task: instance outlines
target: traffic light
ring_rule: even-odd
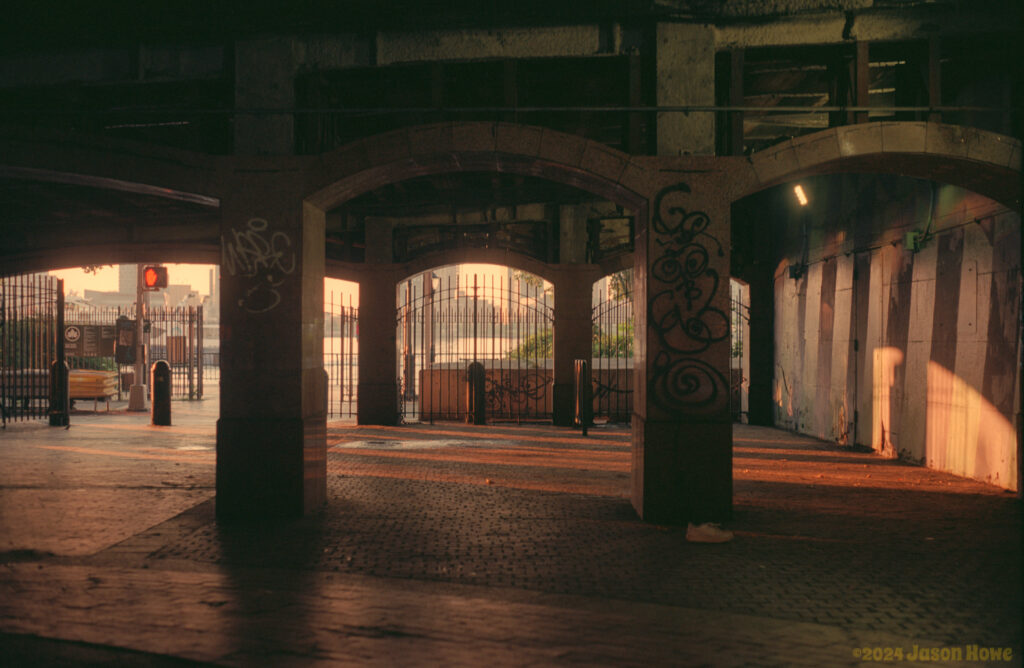
[[[143,282],[146,290],[155,290],[167,287],[168,281],[167,268],[163,266],[146,266],[143,270]]]

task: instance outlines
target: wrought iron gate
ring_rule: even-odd
[[[0,419],[5,427],[7,421],[46,417],[49,413],[49,402],[51,365],[57,358],[57,333],[60,327],[62,286],[55,277],[44,274],[34,274],[0,278]]]
[[[343,294],[331,291],[325,304],[324,365],[328,375],[328,413],[329,417],[348,418],[356,418],[357,407],[359,335],[358,320],[358,308],[353,306],[351,296],[348,298],[349,304],[345,306]]]
[[[149,322],[149,363],[162,359],[169,363],[172,375],[172,397],[180,399],[202,399],[204,390],[203,367],[203,306],[184,306],[180,307],[160,307],[147,309],[145,317]]]
[[[607,277],[601,285],[606,287],[598,297],[592,311],[593,343],[591,373],[593,389],[594,417],[611,421],[630,422],[633,406],[633,361],[634,321],[630,270]]]
[[[467,418],[467,371],[470,364],[478,361],[484,368],[486,419],[522,420],[550,419],[552,412],[554,322],[552,287],[537,277],[497,266],[489,273],[462,274],[448,267],[414,277],[399,286],[397,317],[399,411],[404,421],[458,420]]]
[[[210,361],[203,348],[203,306],[185,306],[181,307],[150,307],[145,310],[144,340],[146,356],[143,366],[147,371],[142,383],[148,385],[148,370],[154,361],[163,360],[168,362],[172,375],[172,398],[177,399],[203,399],[206,376],[204,369]],[[118,364],[115,359],[112,339],[107,346],[102,338],[95,347],[84,346],[77,352],[73,350],[68,353],[67,360],[70,368],[119,371],[118,399],[133,382],[134,364]],[[119,317],[136,318],[134,305],[126,308],[116,307],[88,307],[67,305],[64,318],[69,325],[78,325],[84,333],[89,326],[113,330]]]
[[[731,300],[730,327],[731,338],[730,361],[730,406],[733,420],[738,423],[746,420],[746,411],[744,404],[744,394],[746,385],[749,381],[746,368],[748,360],[743,359],[746,348],[745,334],[749,329],[749,306],[743,302],[742,292],[734,289]]]

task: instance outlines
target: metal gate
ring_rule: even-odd
[[[0,278],[0,420],[5,427],[8,421],[47,417],[49,413],[50,377],[52,364],[57,358],[57,333],[61,327],[62,281],[43,273]]]
[[[594,417],[611,421],[630,422],[633,408],[633,373],[634,317],[631,286],[632,270],[627,270],[607,277],[597,283],[602,289],[595,292],[595,304],[592,310],[593,344],[591,374],[593,389]]]
[[[487,420],[524,420],[551,419],[552,406],[554,325],[552,286],[538,277],[495,265],[491,271],[463,275],[457,267],[444,267],[412,278],[399,285],[397,315],[399,411],[404,421],[460,420],[467,418],[468,366],[477,361],[484,367],[485,411]]]
[[[324,337],[324,367],[328,375],[328,416],[340,418],[355,418],[357,410],[358,366],[359,340],[358,315],[359,308],[353,306],[350,294],[347,307],[343,294],[331,291],[325,304],[326,315]]]
[[[149,329],[148,337],[149,363],[159,360],[167,361],[171,369],[173,399],[201,399],[203,395],[203,306],[182,306],[148,308],[145,313]]]
[[[142,365],[146,371],[142,384],[149,385],[148,372],[151,364],[158,360],[168,361],[172,374],[172,398],[189,400],[202,399],[204,394],[204,369],[210,361],[203,348],[203,306],[185,306],[181,307],[149,307],[144,310],[144,349],[147,356]],[[89,307],[67,305],[64,318],[68,325],[77,325],[86,336],[90,327],[99,328],[100,334],[93,346],[89,345],[85,335],[77,349],[68,350],[67,361],[70,369],[89,369],[116,371],[120,374],[117,386],[119,400],[133,382],[135,364],[118,364],[115,359],[113,341],[106,339],[106,330],[113,331],[116,321],[122,316],[132,320],[136,318],[134,305],[127,307]]]
[[[730,318],[731,332],[730,367],[730,407],[734,422],[743,422],[746,418],[747,409],[744,395],[749,381],[746,368],[749,361],[745,357],[746,346],[745,333],[749,331],[749,306],[743,300],[743,292],[733,280]]]

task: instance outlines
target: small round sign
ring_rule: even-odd
[[[65,330],[65,341],[74,343],[78,341],[81,337],[81,329],[76,326],[68,326]]]

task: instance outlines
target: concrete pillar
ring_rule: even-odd
[[[715,105],[715,53],[714,28],[708,25],[676,23],[658,23],[656,33],[657,73],[657,102],[658,106]],[[657,131],[657,154],[665,156],[688,155],[714,155],[715,145],[714,112],[663,112],[658,114]]]
[[[670,524],[726,520],[731,514],[732,482],[732,427],[729,409],[729,203],[714,191],[714,187],[695,179],[664,186],[651,201],[650,217],[637,236],[634,290],[638,333],[633,432],[633,504],[644,520]]]
[[[554,282],[554,354],[553,423],[560,426],[572,426],[575,412],[574,359],[590,360],[592,355],[592,284],[599,276],[600,271],[589,265],[568,265],[560,268]]]
[[[274,109],[289,110],[295,107],[295,63],[293,42],[290,38],[275,37],[240,41],[235,44],[235,107],[242,109]],[[294,153],[294,119],[291,113],[271,114],[258,114],[243,113],[235,115],[234,124],[234,151],[236,155],[288,155]]]
[[[227,520],[300,515],[320,507],[326,500],[326,377],[323,367],[323,289],[325,249],[323,215],[303,215],[301,180],[286,172],[238,171],[222,205],[221,240],[221,369],[220,418],[217,423],[216,506],[218,519]]]
[[[359,424],[393,425],[398,423],[397,349],[396,334],[396,288],[398,277],[393,265],[366,265],[360,282],[359,319],[359,375],[357,420]]]
[[[588,238],[586,209],[578,206],[567,205],[559,207],[559,259],[562,264],[572,264],[583,263],[587,261],[587,244]]]

